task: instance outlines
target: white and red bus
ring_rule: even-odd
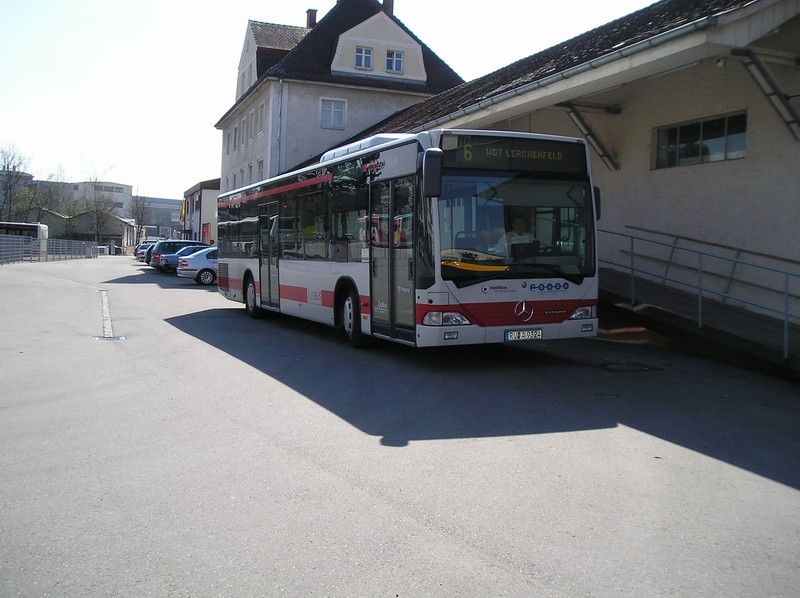
[[[436,130],[413,134],[376,136],[326,153],[317,164],[218,196],[219,292],[230,300],[242,302],[251,317],[275,311],[341,328],[355,347],[374,337],[420,347],[591,337],[597,333],[598,274],[594,226],[599,208],[599,193],[592,183],[587,144],[583,139],[511,132],[467,130]]]
[[[5,235],[21,236],[31,240],[40,241],[46,241],[48,238],[48,233],[49,229],[48,225],[37,222],[33,223],[9,222],[0,222],[0,234]]]
[[[14,222],[5,222],[0,222],[0,234],[17,239],[22,239],[26,244],[24,251],[30,256],[34,256],[41,259],[45,259],[47,254],[47,242],[49,233],[49,229],[48,225],[37,222],[32,223]]]

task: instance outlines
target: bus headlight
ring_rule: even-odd
[[[455,312],[442,312],[430,311],[424,317],[422,323],[429,326],[453,326],[468,325],[472,323],[462,313]]]
[[[572,320],[591,319],[596,318],[596,306],[585,306],[579,308],[571,315],[569,319]]]

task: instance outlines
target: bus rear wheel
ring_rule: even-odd
[[[252,276],[248,276],[245,282],[244,291],[244,303],[247,315],[252,318],[258,318],[261,314],[261,310],[256,305],[256,289],[253,277]]]
[[[342,303],[342,326],[350,344],[354,347],[358,348],[366,346],[368,340],[361,330],[360,305],[360,300],[358,294],[351,288],[347,296]]]

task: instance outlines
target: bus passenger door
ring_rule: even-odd
[[[278,201],[259,206],[260,280],[261,306],[279,306],[278,263]]]
[[[373,332],[390,337],[415,342],[415,302],[413,265],[414,249],[413,229],[414,177],[407,177],[390,182],[372,184],[370,193],[371,201],[370,223],[371,235],[371,311]]]

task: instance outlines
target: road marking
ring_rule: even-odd
[[[98,289],[101,295],[102,307],[103,335],[102,337],[95,336],[92,340],[124,340],[125,336],[119,337],[115,337],[113,333],[112,321],[110,311],[108,299],[106,290]]]

